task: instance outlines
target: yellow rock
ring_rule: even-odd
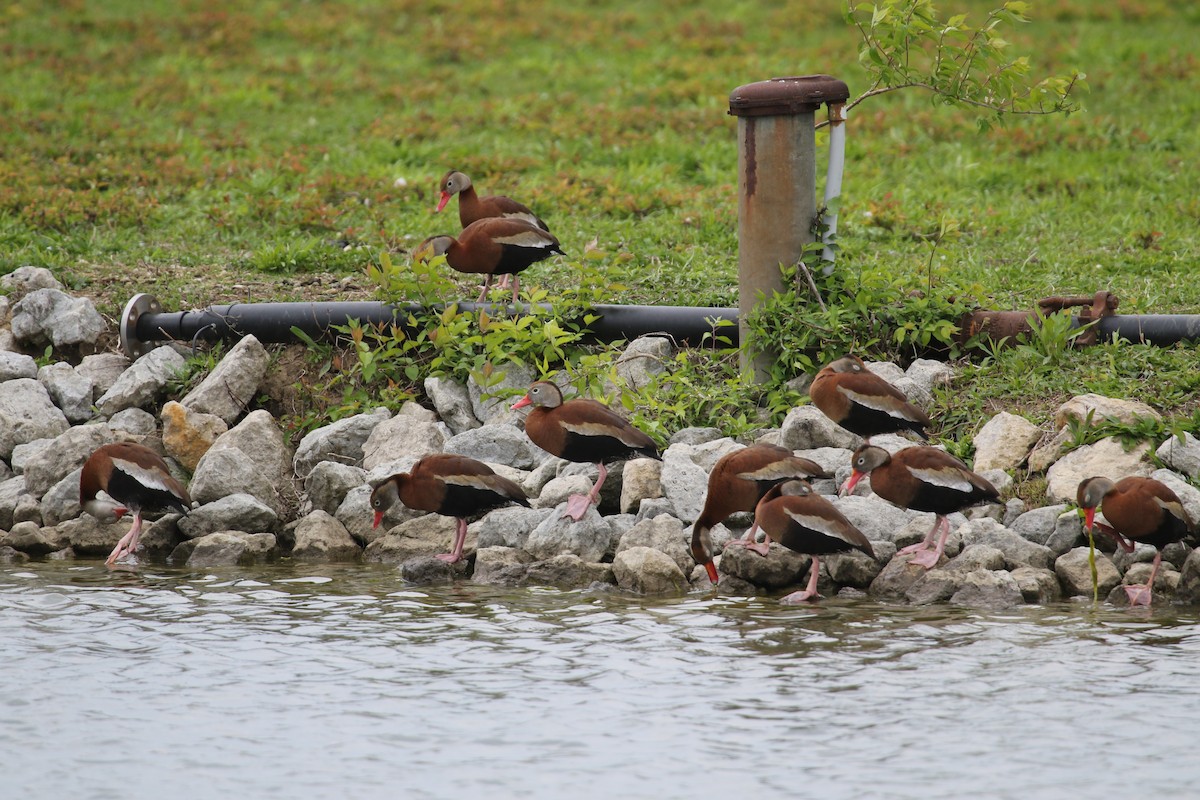
[[[219,416],[192,411],[174,400],[163,405],[161,416],[163,427],[163,444],[167,454],[174,458],[186,469],[190,472],[194,471],[200,459],[208,450],[217,438],[228,430],[227,424]]]

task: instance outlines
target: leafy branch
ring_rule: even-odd
[[[967,14],[955,15],[942,22],[931,0],[886,0],[847,6],[846,21],[860,33],[859,60],[873,78],[868,89],[846,105],[847,111],[870,97],[912,88],[930,91],[938,103],[989,111],[978,123],[985,130],[1009,115],[1029,115],[1070,114],[1082,108],[1072,95],[1082,88],[1085,75],[1077,71],[1029,82],[1029,60],[1027,56],[1009,57],[1010,43],[999,34],[1003,24],[1028,23],[1028,3],[1012,0],[989,12],[983,24],[974,29],[967,22]]]

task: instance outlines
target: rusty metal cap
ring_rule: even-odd
[[[729,102],[729,114],[735,116],[784,116],[814,112],[824,104],[845,103],[849,97],[849,90],[845,82],[828,75],[810,75],[776,78],[740,86],[731,92]]]

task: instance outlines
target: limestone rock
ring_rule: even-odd
[[[270,507],[248,494],[232,494],[193,509],[179,521],[178,525],[182,534],[189,538],[197,538],[204,535],[221,531],[237,530],[251,533],[274,532],[279,524],[279,517]]]
[[[336,518],[324,511],[316,511],[301,520],[294,530],[295,542],[292,551],[292,558],[299,560],[316,561],[354,561],[360,557],[362,549],[345,528]]]
[[[149,446],[157,450],[157,447],[146,442],[146,438],[153,436],[157,433],[158,427],[154,416],[141,408],[127,408],[112,415],[107,422],[108,426],[115,431],[123,431],[141,439]]]
[[[208,568],[262,562],[275,552],[277,543],[275,535],[268,533],[247,533],[236,530],[215,532],[180,543],[171,554],[170,562],[193,568]]]
[[[56,288],[42,288],[30,292],[13,306],[11,326],[12,332],[18,341],[35,346],[50,344],[57,349],[68,348],[94,349],[96,341],[106,331],[106,324],[90,299],[83,297],[73,297]]]
[[[340,420],[311,432],[305,436],[297,447],[293,463],[296,476],[305,479],[318,462],[328,460],[359,467],[363,465],[363,446],[376,426],[392,416],[386,408],[379,408],[368,414],[360,414]]]
[[[780,589],[792,586],[800,582],[807,572],[811,559],[775,543],[771,543],[766,557],[744,547],[726,547],[720,558],[719,571],[722,575],[729,575],[743,580],[757,587],[768,589]],[[722,577],[721,584],[725,582]]]
[[[994,469],[1008,470],[1017,468],[1025,462],[1031,449],[1041,437],[1042,433],[1041,429],[1022,417],[1006,412],[1001,412],[990,419],[975,436],[973,440],[976,449],[974,468],[977,472]]]
[[[516,390],[525,390],[536,379],[531,368],[510,362],[496,369],[488,378],[487,388],[481,386],[473,374],[468,380],[467,387],[473,415],[485,425],[504,424],[514,424],[524,419],[524,411],[515,411],[510,408],[516,397]],[[563,391],[566,396],[570,391]]]
[[[221,417],[192,410],[176,401],[168,401],[162,408],[161,415],[163,426],[162,441],[166,453],[177,461],[189,472],[194,472],[201,458],[209,449],[217,439],[228,431],[228,426]]]
[[[92,453],[101,446],[119,441],[121,437],[106,424],[74,426],[54,438],[50,446],[40,451],[26,462],[24,472],[27,489],[32,495],[40,498],[53,486],[72,471],[78,470]]]
[[[683,524],[676,518],[664,514],[653,519],[640,521],[620,537],[617,547],[616,554],[635,547],[649,547],[663,552],[675,561],[682,574],[689,574],[696,563],[690,552],[690,531],[685,533]]]
[[[712,427],[688,427],[676,431],[670,438],[668,444],[672,445],[676,444],[699,445],[725,438],[725,434],[718,428]]]
[[[13,517],[20,498],[27,493],[24,476],[15,476],[0,483],[0,530],[10,530],[14,521]]]
[[[67,419],[53,403],[45,388],[34,379],[19,378],[0,383],[0,457],[9,458],[16,445],[28,443],[41,438],[55,438],[69,427]]]
[[[869,586],[868,593],[871,597],[890,599],[898,599],[905,598],[908,591],[916,582],[925,576],[926,571],[924,567],[909,563],[909,556],[894,556]]]
[[[547,454],[531,442],[523,431],[511,425],[488,425],[456,435],[445,441],[442,448],[444,452],[468,456],[490,463],[506,464],[518,469],[531,470],[539,465]]]
[[[551,586],[563,588],[585,588],[597,583],[612,584],[616,582],[614,571],[615,565],[585,561],[575,554],[565,553],[549,559],[530,563],[519,585]],[[661,569],[669,574],[669,568],[660,564]]]
[[[523,550],[532,531],[549,519],[554,512],[552,508],[528,508],[521,506],[511,506],[495,509],[478,521],[471,524],[467,530],[477,535],[479,549],[498,547]]]
[[[107,417],[127,408],[142,407],[156,402],[164,392],[169,381],[185,368],[187,362],[174,348],[164,345],[153,350],[137,359],[96,402],[97,412]]]
[[[381,422],[373,428],[363,445],[363,468],[369,470],[407,456],[417,460],[428,454],[442,452],[446,439],[442,431],[436,423],[412,415],[398,414],[392,418]],[[471,454],[476,459],[487,460],[479,455]]]
[[[661,551],[650,547],[636,546],[617,553],[613,563],[613,572],[618,584],[622,589],[648,594],[680,593],[688,587],[688,580],[674,559]]]
[[[821,561],[832,580],[839,585],[847,585],[861,589],[867,589],[896,551],[895,545],[888,542],[873,542],[874,558],[858,551],[822,556]]]
[[[680,446],[672,446],[663,455],[662,467],[660,473],[660,481],[663,495],[668,499],[675,510],[676,516],[686,524],[691,524],[698,518],[702,510],[707,487],[708,473],[690,459],[690,453]]]
[[[664,496],[661,482],[662,462],[656,459],[638,458],[625,463],[622,479],[620,509],[622,513],[636,512],[644,499]]]
[[[975,608],[998,609],[1016,606],[1024,604],[1024,597],[1017,583],[1009,572],[984,569],[979,569],[965,573],[960,587],[950,598],[951,603]]]
[[[57,528],[49,527],[41,527],[31,521],[14,524],[6,534],[0,536],[0,547],[9,547],[35,557],[45,556],[69,546],[69,538],[62,534]]]
[[[209,375],[180,401],[182,405],[194,411],[219,417],[228,425],[232,425],[248,407],[265,378],[270,355],[254,335],[246,335],[228,351]]]
[[[405,582],[420,585],[432,585],[450,583],[460,574],[465,574],[466,568],[465,560],[455,564],[449,563],[431,556],[418,556],[401,562],[400,569],[401,577]]]
[[[1074,502],[1079,482],[1091,476],[1102,476],[1117,480],[1130,475],[1147,476],[1153,471],[1145,460],[1150,450],[1149,442],[1140,442],[1128,451],[1117,438],[1105,438],[1094,444],[1078,448],[1057,460],[1047,473],[1047,496],[1058,502]]]
[[[39,369],[35,361],[31,356],[21,353],[0,351],[0,383],[11,380],[21,378],[33,379],[38,377]],[[64,365],[69,369],[70,365]]]
[[[1056,428],[1063,428],[1071,418],[1086,422],[1090,413],[1093,423],[1103,420],[1109,420],[1131,424],[1139,418],[1149,417],[1155,420],[1161,420],[1161,415],[1148,405],[1142,402],[1111,398],[1092,393],[1074,397],[1062,405],[1056,413],[1054,423]]]
[[[590,478],[586,475],[574,474],[559,476],[546,483],[537,497],[532,500],[532,505],[539,509],[553,508],[564,503],[574,494],[589,494],[596,476]]]
[[[536,560],[546,560],[563,553],[574,553],[586,562],[599,562],[614,546],[611,527],[592,506],[579,522],[561,516],[566,507],[562,504],[529,534],[525,548]]]
[[[1010,573],[1026,603],[1043,605],[1059,601],[1063,595],[1056,575],[1052,570],[1029,567],[1019,567]]]
[[[416,557],[427,557],[449,552],[455,532],[456,524],[455,518],[432,514],[404,522],[368,544],[363,553],[364,561],[391,564],[401,564]],[[469,533],[464,550],[464,558],[475,551],[476,545]]]
[[[950,385],[953,380],[955,373],[953,367],[944,362],[930,359],[915,359],[905,371],[905,376],[914,383],[931,395],[936,388]]]
[[[1180,580],[1177,590],[1177,600],[1191,604],[1200,603],[1200,547],[1189,554],[1182,567]]]
[[[781,446],[793,450],[804,450],[827,447],[855,450],[863,441],[860,437],[838,426],[813,405],[795,407],[789,412],[781,427]]]
[[[306,494],[314,510],[321,510],[331,514],[336,514],[338,508],[352,489],[362,486],[366,483],[366,470],[332,461],[324,461],[318,463],[305,479],[304,484]]]
[[[904,593],[904,597],[911,605],[928,605],[949,600],[961,587],[967,573],[962,571],[950,570],[943,568],[937,568],[928,571],[922,576],[918,577]]]
[[[373,527],[374,513],[370,505],[371,485],[365,485],[351,488],[334,513],[335,517],[344,525],[349,533],[360,543],[369,544],[380,538],[397,525],[424,516],[426,512],[409,509],[400,503],[394,504],[386,513],[383,520],[378,528]]]
[[[80,477],[82,470],[77,467],[60,479],[42,495],[38,510],[42,525],[53,526],[83,514],[80,502]]]
[[[61,282],[56,279],[51,271],[45,268],[26,265],[18,268],[0,278],[0,290],[15,302],[35,291],[42,289],[54,289],[61,290],[65,288]]]
[[[57,527],[60,536],[65,537],[78,557],[107,557],[120,539],[130,530],[131,522],[127,519],[114,522],[104,522],[85,514],[78,518],[61,523]]]
[[[94,387],[90,378],[79,374],[66,362],[58,362],[41,368],[37,373],[37,379],[46,389],[52,400],[71,423],[85,422],[93,416],[92,400]]]
[[[1050,437],[1045,436],[1038,442],[1030,453],[1027,460],[1029,471],[1035,473],[1044,473],[1066,452],[1066,448],[1073,438],[1069,428],[1063,428]]]
[[[629,344],[618,358],[615,365],[616,374],[622,383],[631,390],[637,391],[647,386],[658,376],[667,371],[667,367],[674,355],[676,349],[672,341],[666,337],[649,335],[637,338]]]
[[[281,514],[294,492],[291,482],[291,455],[280,428],[270,413],[264,410],[256,410],[231,429],[217,438],[197,464],[189,490],[194,500],[203,504],[237,493],[249,494]]]
[[[424,380],[424,389],[436,409],[439,416],[449,427],[455,435],[480,427],[481,423],[474,415],[468,391],[466,386],[450,379],[430,376]]]
[[[91,380],[93,384],[93,399],[98,398],[108,391],[132,364],[125,355],[117,353],[100,353],[85,356],[75,370],[78,374]]]
[[[478,546],[471,580],[476,583],[505,586],[519,586],[526,576],[531,558],[517,548],[501,546]]]
[[[1071,596],[1091,596],[1093,591],[1091,572],[1089,564],[1089,547],[1078,547],[1057,558],[1054,564],[1054,570],[1066,595]],[[1120,582],[1121,576],[1114,564],[1104,553],[1097,551],[1095,557],[1098,576],[1099,596],[1104,597]]]
[[[1156,452],[1156,457],[1171,469],[1184,474],[1194,479],[1200,476],[1200,442],[1191,433],[1185,432],[1182,441],[1174,435],[1170,437],[1160,445]]]
[[[898,533],[911,524],[921,530],[921,538],[935,523],[935,514],[911,511],[897,507],[873,494],[865,496],[854,495],[830,499],[834,506],[872,542],[881,541],[896,542]]]
[[[965,552],[975,546],[986,546],[990,549],[994,548],[1002,554],[1008,569],[1014,569],[1024,565],[1038,568],[1050,568],[1054,555],[1049,548],[1032,542],[1005,528],[992,519],[970,520],[958,530]],[[998,569],[999,567],[981,562],[978,567],[988,569]]]

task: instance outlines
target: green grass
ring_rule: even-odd
[[[225,266],[271,276],[310,272],[363,273],[383,250],[400,253],[430,234],[457,230],[455,213],[432,216],[436,180],[451,166],[466,171],[484,193],[507,193],[536,209],[576,259],[593,239],[605,255],[587,263],[621,288],[609,302],[736,305],[736,121],[726,113],[729,91],[741,84],[781,75],[826,72],[847,80],[853,95],[865,88],[855,32],[841,20],[841,2],[764,2],[524,3],[460,2],[263,3],[78,1],[7,4],[0,16],[0,273],[29,263],[67,272],[152,274],[157,264],[187,267],[198,275]],[[1200,254],[1200,60],[1193,54],[1200,9],[1164,0],[1033,2],[1033,23],[1010,32],[1014,51],[1031,56],[1034,76],[1080,69],[1087,74],[1086,111],[1067,118],[1024,118],[981,135],[972,114],[936,105],[915,90],[869,99],[851,114],[840,227],[841,269],[920,283],[926,274],[931,235],[947,225],[955,230],[938,255],[938,278],[979,286],[984,306],[1025,309],[1045,295],[1114,291],[1124,312],[1196,312],[1200,299],[1194,264]],[[530,268],[524,282],[556,291],[569,286],[577,273],[552,263]],[[977,20],[993,3],[946,0],[942,12],[970,11]],[[997,361],[999,392],[1027,389]],[[1165,407],[1191,413],[1173,387],[1159,398]],[[217,281],[207,302],[238,300]]]

